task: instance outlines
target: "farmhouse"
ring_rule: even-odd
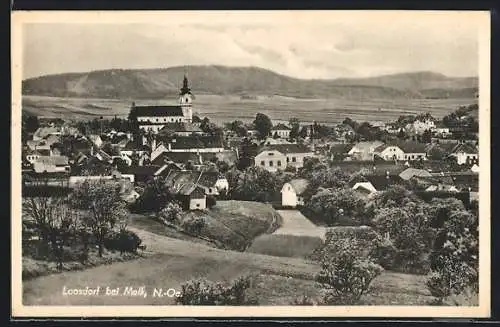
[[[461,143],[457,145],[456,145],[449,156],[456,158],[457,162],[459,165],[477,163],[478,161],[478,152],[476,148],[469,144],[465,143]]]
[[[284,184],[281,190],[282,200],[282,207],[292,207],[303,206],[304,204],[303,194],[307,187],[309,183],[306,179],[294,179],[289,182]]]
[[[374,159],[374,155],[375,149],[379,148],[378,147],[383,145],[383,142],[379,141],[375,141],[371,142],[360,142],[356,144],[351,148],[347,154],[350,157],[354,160],[364,161],[367,160],[372,160]]]
[[[224,175],[217,172],[202,172],[198,178],[197,183],[200,186],[204,188],[206,195],[214,195],[216,196],[220,194],[220,192],[227,192],[229,188],[229,184],[228,181]]]
[[[167,123],[190,123],[192,120],[192,103],[193,97],[188,84],[188,80],[186,76],[184,76],[183,85],[180,91],[178,100],[180,104],[176,105],[150,106],[137,106],[133,102],[131,110],[132,116],[135,116],[140,128],[144,131],[149,131],[156,133],[162,129]]]
[[[206,209],[206,197],[205,190],[200,186],[196,184],[192,183],[188,183],[181,186],[176,195],[176,197],[181,204],[182,208],[185,210],[201,210]]]
[[[399,147],[396,145],[383,144],[376,148],[373,153],[374,153],[374,157],[382,158],[382,159],[387,161],[390,160],[404,160],[405,154],[403,150]]]
[[[263,147],[255,157],[255,166],[258,166],[272,172],[279,170],[283,170],[290,166],[291,167],[299,168],[303,167],[304,159],[307,157],[314,157],[314,153],[306,146],[297,144],[280,144],[278,145],[271,145]]]
[[[399,176],[401,178],[404,180],[409,180],[416,176],[419,177],[431,177],[432,175],[428,171],[421,169],[411,168],[407,168],[407,169],[400,173]]]
[[[279,123],[271,129],[271,134],[273,137],[288,138],[290,137],[291,128],[281,123]]]
[[[39,156],[33,164],[33,168],[36,173],[58,173],[56,172],[69,173],[70,171],[70,167],[68,161],[68,157],[64,156]]]

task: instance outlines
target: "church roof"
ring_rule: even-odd
[[[183,111],[181,106],[135,106],[137,113],[138,116],[183,116]]]

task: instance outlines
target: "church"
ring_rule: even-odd
[[[137,106],[132,103],[132,109],[136,114],[136,118],[140,129],[146,132],[158,133],[164,127],[172,123],[190,124],[192,121],[192,104],[193,96],[189,87],[187,76],[184,76],[183,85],[179,94],[178,105],[146,106]]]

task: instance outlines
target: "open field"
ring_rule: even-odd
[[[23,290],[23,301],[25,305],[165,305],[173,303],[173,299],[168,297],[152,297],[153,288],[178,289],[183,282],[192,278],[204,277],[210,280],[228,281],[244,274],[250,274],[254,276],[249,294],[257,298],[261,305],[288,305],[294,298],[306,293],[311,296],[317,296],[319,292],[313,280],[320,267],[305,260],[293,258],[284,258],[255,254],[221,250],[185,241],[173,239],[148,232],[132,228],[143,240],[153,254],[149,257],[129,262],[97,267],[83,271],[69,272],[41,277],[25,282]],[[420,276],[385,272],[373,282],[374,292],[366,295],[363,299],[363,304],[382,304],[391,305],[418,304],[423,305],[432,299],[425,287],[424,277]],[[145,286],[148,293],[147,297],[118,296],[114,297],[102,295],[106,286],[124,288],[128,286],[138,287]],[[100,296],[66,296],[62,294],[64,285],[69,288],[101,287]]]
[[[316,121],[320,123],[339,123],[347,117],[360,121],[388,121],[397,119],[400,115],[407,114],[431,113],[434,117],[439,118],[455,110],[461,105],[467,105],[477,103],[477,99],[397,99],[393,100],[383,99],[373,99],[360,101],[343,99],[301,99],[279,96],[262,96],[254,100],[241,99],[237,96],[201,95],[196,97],[192,113],[202,117],[207,116],[213,121],[218,123],[230,121],[237,119],[245,121],[253,120],[257,112],[265,113],[275,121],[287,121],[292,117],[297,117],[304,122]],[[91,119],[103,116],[109,118],[116,116],[126,118],[133,100],[121,99],[63,98],[39,96],[22,96],[22,108],[28,112],[41,116],[56,117],[71,119]],[[136,105],[175,104],[176,98],[168,98],[164,100],[144,100],[136,101]]]
[[[247,250],[247,252],[264,254],[281,257],[305,258],[312,254],[315,249],[320,247],[323,243],[320,237],[306,236],[302,235],[302,236],[280,234],[268,234],[257,237],[252,244]]]

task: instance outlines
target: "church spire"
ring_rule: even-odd
[[[180,95],[191,94],[191,89],[189,87],[189,83],[187,78],[187,74],[186,70],[185,70],[183,82],[183,85],[180,91]]]

